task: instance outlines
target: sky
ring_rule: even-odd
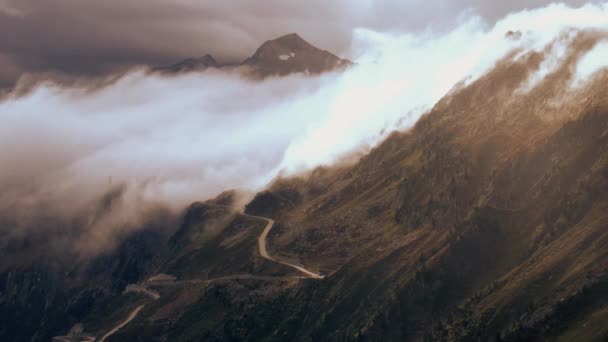
[[[186,58],[211,54],[223,63],[237,63],[250,56],[261,43],[287,33],[296,32],[315,45],[345,57],[353,58],[352,39],[355,28],[365,28],[386,33],[418,32],[423,31],[444,32],[458,25],[469,15],[480,15],[489,26],[510,12],[547,5],[550,0],[523,0],[501,1],[469,0],[340,0],[330,1],[320,0],[298,1],[272,0],[234,0],[228,1],[192,0],[0,0],[0,87],[11,86],[23,73],[60,72],[72,75],[98,75],[126,69],[136,64],[157,65],[171,64]],[[566,4],[576,6],[590,1],[570,0]]]

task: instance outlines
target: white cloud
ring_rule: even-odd
[[[581,59],[577,65],[576,72],[576,76],[573,81],[573,85],[578,86],[582,85],[596,73],[602,70],[606,70],[608,67],[608,42],[604,41],[599,43]]]

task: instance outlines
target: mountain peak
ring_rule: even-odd
[[[327,51],[319,49],[308,42],[296,33],[290,33],[271,40],[264,42],[256,51],[253,56],[244,61],[242,64],[251,67],[255,75],[260,77],[264,77],[272,75],[286,75],[292,73],[309,73],[318,74],[323,72],[350,65],[352,62],[340,58]]]
[[[264,42],[256,51],[250,59],[260,60],[265,59],[274,59],[281,55],[289,55],[306,50],[310,51],[315,50],[321,51],[295,33],[290,33],[274,39]]]
[[[294,73],[317,74],[350,66],[352,62],[346,59],[342,59],[327,51],[318,48],[309,43],[296,33],[289,33],[274,39],[265,41],[255,52],[252,56],[240,64],[248,68],[249,75],[259,79],[269,76],[282,76]],[[201,57],[186,59],[173,65],[152,69],[156,71],[171,74],[198,71],[203,71],[209,68],[218,68],[222,67],[209,53]]]
[[[200,71],[205,70],[208,68],[217,68],[220,66],[213,57],[209,54],[205,54],[204,56],[195,58],[189,58],[182,61],[173,65],[166,67],[161,67],[156,69],[157,71],[166,72],[177,73],[195,71]]]
[[[295,39],[304,40],[296,33],[288,33],[276,39],[276,40],[285,39]]]
[[[285,35],[284,35],[277,38],[273,40],[269,40],[268,42],[274,42],[282,44],[291,45],[301,45],[312,46],[311,44],[306,41],[300,36],[296,33],[290,33]]]

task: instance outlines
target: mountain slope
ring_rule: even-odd
[[[308,280],[295,283],[228,282],[200,288],[196,300],[173,310],[175,321],[166,324],[152,318],[171,307],[169,303],[157,303],[117,336],[115,340],[130,340],[148,331],[173,340],[360,340],[364,341],[405,340],[495,341],[546,340],[599,340],[607,338],[608,330],[602,323],[608,316],[608,230],[608,97],[603,86],[608,80],[606,71],[584,88],[570,88],[574,67],[579,56],[593,45],[594,40],[582,33],[570,48],[564,62],[533,89],[527,89],[527,80],[538,71],[545,56],[541,53],[529,53],[517,59],[506,58],[484,77],[447,95],[409,132],[395,133],[354,165],[319,169],[306,177],[281,179],[247,205],[247,213],[274,218],[278,226],[269,237],[271,253],[315,267],[329,275],[322,280]]]
[[[558,300],[575,301],[586,291],[598,307],[574,309],[598,313],[605,309],[600,290],[606,281],[608,236],[605,230],[608,158],[608,100],[601,85],[607,78],[598,79],[591,87],[567,94],[574,59],[567,61],[536,88],[527,93],[520,90],[540,62],[539,55],[531,54],[515,62],[505,60],[481,80],[446,97],[408,133],[394,135],[350,169],[327,176],[325,194],[309,194],[318,185],[294,182],[276,185],[275,192],[291,188],[302,200],[301,213],[278,212],[274,214],[285,219],[285,233],[272,241],[275,246],[283,246],[285,253],[296,250],[321,267],[333,267],[333,260],[351,258],[348,263],[337,270],[328,300],[320,303],[319,318],[307,324],[301,334],[332,339],[349,338],[415,340],[425,338],[476,339],[488,340],[498,335],[516,340],[530,329],[541,336],[558,333],[570,324],[566,319],[558,320],[549,332],[535,330],[562,310]]]
[[[268,264],[256,254],[256,239],[263,223],[210,204],[194,203],[168,237],[164,235],[147,244],[140,240],[118,249],[124,253],[149,244],[157,247],[158,254],[151,252],[155,267],[136,267],[138,271],[116,277],[117,287],[128,279],[138,283],[160,272],[178,276],[178,282],[153,288],[160,293],[160,300],[148,300],[135,319],[108,339],[112,341],[152,340],[190,341],[194,340],[405,341],[513,341],[578,340],[601,341],[608,336],[608,295],[608,94],[605,90],[608,74],[605,70],[583,88],[572,87],[573,71],[580,56],[598,42],[594,36],[582,33],[567,50],[565,60],[530,90],[527,81],[540,70],[546,57],[541,51],[506,57],[481,79],[452,90],[408,132],[396,132],[354,164],[320,168],[304,176],[279,179],[246,206],[246,213],[273,219],[276,226],[267,239],[271,255],[321,271],[325,279],[274,278],[220,279],[216,283],[190,280],[246,272],[273,276],[290,274],[291,270]],[[73,314],[73,323],[85,321],[84,329],[101,333],[120,322],[142,298],[127,296],[127,307],[117,308],[111,318],[106,307],[96,302]],[[221,196],[213,202],[231,206],[231,200]],[[2,297],[16,301],[25,294]],[[68,328],[54,326],[60,335]],[[121,296],[114,290],[113,304]]]

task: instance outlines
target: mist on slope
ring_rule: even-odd
[[[516,58],[531,50],[545,52],[545,61],[530,80],[529,89],[557,66],[574,34],[581,30],[608,31],[608,5],[590,5],[575,9],[560,4],[548,7],[509,15],[490,29],[477,17],[468,18],[456,29],[446,34],[394,35],[362,29],[355,30],[353,50],[357,64],[348,71],[313,77],[301,75],[252,81],[242,77],[237,70],[215,70],[167,78],[136,69],[109,85],[93,91],[76,87],[66,88],[48,83],[40,84],[26,96],[10,98],[0,104],[0,187],[0,235],[4,244],[27,240],[32,233],[41,236],[34,247],[52,252],[73,249],[78,256],[91,256],[106,251],[131,232],[140,228],[158,207],[177,213],[192,201],[207,199],[226,189],[260,190],[278,174],[291,175],[322,165],[329,165],[353,153],[361,153],[376,145],[392,130],[409,128],[446,94],[479,78],[503,57]],[[607,65],[605,43],[600,43],[583,57],[576,71],[578,85]],[[64,225],[72,227],[68,234],[63,229]],[[508,30],[519,33],[507,37]]]

